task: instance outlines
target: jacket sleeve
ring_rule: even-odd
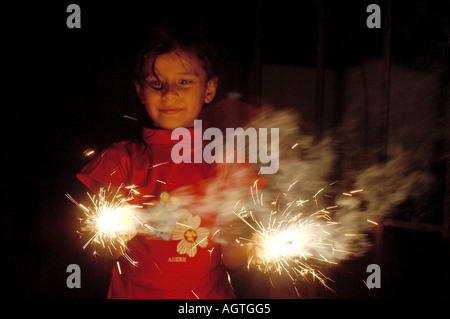
[[[266,186],[267,180],[262,175],[258,175],[250,164],[246,163],[233,163],[229,164],[220,164],[219,169],[219,175],[221,186],[222,184],[221,190],[225,192],[235,190],[240,190],[245,189],[250,190],[250,187],[261,189]]]
[[[103,185],[110,185],[118,188],[126,184],[127,182],[130,165],[130,156],[128,151],[124,142],[115,143],[106,149],[85,166],[76,176],[79,180],[91,190],[98,190]]]

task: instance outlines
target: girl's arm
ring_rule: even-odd
[[[232,227],[228,226],[221,229],[221,238],[222,246],[221,244],[222,257],[222,261],[228,270],[232,271],[236,271],[242,268],[247,266],[247,259],[248,259],[246,246],[236,241],[237,237],[233,232]]]

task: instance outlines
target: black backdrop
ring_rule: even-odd
[[[129,134],[135,129],[135,123],[125,118],[123,114],[135,114],[139,105],[133,91],[132,76],[133,59],[142,33],[147,27],[165,25],[189,26],[199,24],[210,33],[225,58],[236,63],[253,64],[256,56],[255,39],[259,32],[261,62],[315,67],[317,54],[317,14],[316,1],[294,2],[198,2],[183,4],[160,1],[110,2],[77,1],[81,9],[81,29],[69,29],[66,25],[68,1],[17,3],[2,6],[3,34],[3,85],[6,89],[6,101],[2,108],[2,155],[1,208],[2,276],[1,296],[67,298],[104,298],[107,283],[109,262],[97,260],[81,249],[82,243],[77,234],[77,209],[64,195],[83,196],[86,190],[75,178],[75,174],[88,160],[82,155],[85,149],[92,147],[98,150],[112,142]],[[426,69],[442,60],[442,43],[445,39],[444,16],[448,17],[448,5],[443,1],[393,1],[393,28],[392,55],[394,60],[417,69]],[[381,53],[383,30],[370,30],[365,26],[367,1],[327,2],[325,62],[328,67],[348,66]],[[82,289],[68,289],[66,285],[66,266],[72,263],[80,264],[83,271]],[[412,291],[406,283],[408,274],[403,273],[393,292],[385,295],[419,296],[426,293],[427,283]],[[372,297],[376,295],[355,287],[342,287],[340,297]],[[355,266],[355,271],[364,274],[364,270]],[[383,10],[385,1],[378,1]],[[392,241],[402,240],[393,235]],[[318,296],[335,297],[326,293]]]

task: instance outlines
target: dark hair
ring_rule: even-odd
[[[200,32],[182,30],[171,28],[161,28],[159,29],[151,29],[146,35],[136,61],[135,73],[134,77],[136,82],[142,85],[145,81],[146,76],[145,67],[149,59],[155,59],[162,54],[169,53],[177,49],[180,49],[187,52],[195,53],[200,61],[202,62],[208,80],[216,77],[216,54],[210,41],[208,41],[204,35],[200,35]]]

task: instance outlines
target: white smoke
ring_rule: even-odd
[[[268,142],[264,152],[278,158],[279,166],[277,173],[261,175],[268,181],[263,189],[252,188],[253,196],[250,196],[249,187],[242,188],[224,187],[225,184],[251,184],[246,171],[232,170],[228,173],[225,180],[211,180],[204,196],[194,196],[189,186],[176,190],[172,195],[178,197],[181,202],[188,206],[195,206],[195,214],[206,216],[213,211],[219,212],[217,223],[221,225],[226,238],[248,237],[252,230],[240,220],[235,213],[244,207],[254,215],[262,224],[267,225],[273,212],[272,202],[277,201],[285,205],[294,200],[321,200],[309,205],[309,212],[298,210],[305,217],[321,209],[337,206],[330,215],[337,226],[328,229],[324,241],[333,243],[331,250],[319,252],[327,259],[337,261],[360,256],[370,250],[372,244],[367,234],[377,226],[371,222],[379,223],[397,207],[408,200],[419,200],[429,191],[433,184],[433,177],[420,163],[420,158],[404,150],[399,146],[391,147],[386,162],[364,166],[365,153],[355,147],[351,155],[346,157],[339,183],[330,186],[336,162],[343,159],[339,158],[334,137],[330,134],[326,134],[320,139],[302,132],[303,124],[298,114],[292,110],[275,110],[266,106],[258,117],[254,118],[245,128],[279,128],[279,137],[278,154],[273,153]],[[249,157],[249,143],[258,143],[253,139],[246,139],[245,152]],[[265,164],[256,162],[254,168],[256,172]],[[351,149],[351,140],[339,141]],[[351,190],[363,190],[352,194]],[[226,239],[222,244],[230,244]],[[293,209],[291,215],[297,212]],[[313,198],[319,192],[318,196]]]
[[[268,107],[260,115],[249,123],[247,127],[279,127],[279,169],[277,173],[264,175],[268,182],[266,187],[259,191],[265,201],[264,205],[265,209],[282,194],[284,203],[288,203],[295,198],[310,199],[319,191],[323,190],[320,197],[324,199],[322,208],[337,205],[339,210],[331,215],[338,225],[326,240],[334,243],[328,259],[340,260],[360,256],[367,252],[371,247],[370,237],[365,235],[377,226],[372,222],[381,223],[386,216],[407,200],[418,201],[430,191],[434,181],[432,174],[420,162],[420,156],[415,156],[400,146],[391,146],[386,162],[365,166],[363,150],[354,149],[348,161],[340,167],[346,168],[341,174],[341,179],[336,185],[330,186],[334,168],[337,161],[341,160],[337,154],[333,137],[328,133],[318,141],[314,136],[305,134],[301,130],[303,125],[298,114],[292,110],[274,110]],[[256,212],[257,217],[263,224],[269,220],[270,209],[262,210],[260,204],[247,201],[248,209]],[[230,218],[234,216],[228,211],[221,212]],[[350,147],[352,140],[340,141]],[[240,194],[233,194],[230,201],[243,199],[233,197]],[[325,194],[332,195],[325,198]],[[349,193],[355,190],[359,192]]]

